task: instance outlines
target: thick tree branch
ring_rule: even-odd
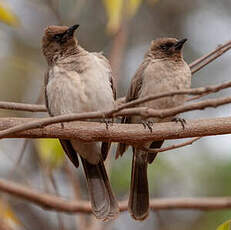
[[[76,126],[70,125],[71,126],[65,125],[64,129],[59,125],[52,125],[48,127],[35,129],[9,135],[7,138],[50,138],[73,139],[77,139],[88,142],[97,141],[106,141],[127,143],[135,146],[137,143],[171,139],[175,139],[206,136],[227,134],[231,134],[231,117],[224,118],[205,119],[195,120],[187,120],[184,130],[181,125],[174,122],[158,123],[154,124],[152,128],[152,133],[148,130],[144,129],[142,124],[115,124],[107,129],[103,123],[89,122],[76,122]],[[4,130],[16,126],[24,124],[29,121],[37,122],[40,119],[18,118],[0,118],[0,130]]]
[[[73,200],[69,201],[57,196],[44,193],[37,191],[34,189],[12,182],[2,179],[0,179],[0,191],[17,197],[21,199],[26,200],[45,209],[49,210],[53,210],[61,212],[65,212],[70,214],[79,213],[91,213],[91,208],[89,202],[85,201],[77,201]],[[150,208],[155,210],[172,209],[192,209],[207,210],[224,209],[231,208],[231,197],[220,198],[218,197],[212,197],[208,198],[170,198],[152,199],[150,202]],[[127,201],[122,201],[124,202],[120,202],[120,211],[127,211]]]
[[[36,120],[10,128],[9,129],[0,131],[0,138],[5,138],[15,133],[32,129],[44,127],[52,124],[66,122],[81,120],[92,119],[97,119],[112,118],[122,116],[131,116],[136,115],[140,116],[144,118],[153,117],[164,118],[174,116],[180,113],[186,112],[194,110],[200,110],[204,109],[208,107],[215,107],[226,104],[231,103],[231,97],[224,97],[226,98],[213,99],[209,99],[204,101],[180,106],[169,109],[160,110],[156,110],[144,107],[125,109],[119,112],[115,113],[117,109],[109,111],[101,112],[93,112],[73,114],[62,115],[54,117],[44,118]]]

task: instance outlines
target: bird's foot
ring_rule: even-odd
[[[177,118],[174,118],[171,120],[176,122],[177,124],[179,121],[183,129],[185,129],[186,120],[185,119],[176,117]]]
[[[61,124],[61,128],[64,129],[64,123],[63,122],[59,123]]]
[[[109,125],[113,126],[113,120],[111,119],[105,119],[104,117],[103,122],[104,123],[105,123],[107,131],[109,127]]]
[[[141,123],[144,127],[144,129],[148,128],[152,134],[152,130],[153,122],[151,121],[141,121]]]

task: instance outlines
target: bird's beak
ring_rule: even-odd
[[[68,35],[69,36],[73,36],[74,32],[76,31],[79,26],[80,25],[76,24],[68,28],[66,32]]]
[[[183,39],[179,41],[174,45],[176,51],[177,50],[181,50],[184,44],[187,40],[186,38],[184,39]]]

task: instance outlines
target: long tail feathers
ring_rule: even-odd
[[[111,188],[103,162],[101,162],[97,165],[93,165],[87,162],[85,159],[81,158],[86,177],[87,181],[88,188],[89,194],[90,199],[93,212],[97,219],[101,219],[104,221],[106,221],[114,219],[119,215],[119,207]]]
[[[134,219],[142,221],[143,220],[148,216],[149,212],[149,191],[148,187],[147,170],[147,153],[143,153],[143,154],[138,153],[138,150],[134,149],[132,167],[131,183],[130,190],[129,202],[128,207],[129,205],[129,211],[131,215]]]

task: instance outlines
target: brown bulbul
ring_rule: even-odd
[[[191,72],[189,67],[183,59],[182,52],[182,48],[187,39],[178,40],[173,38],[163,38],[152,41],[150,48],[146,54],[143,61],[132,80],[131,85],[126,98],[126,102],[151,95],[176,90],[180,90],[190,88],[191,82]],[[129,202],[129,211],[132,217],[137,220],[143,220],[149,215],[149,195],[147,175],[147,167],[148,163],[152,163],[156,156],[156,154],[146,152],[134,147],[133,148],[133,156],[131,180]],[[165,109],[174,107],[183,104],[186,98],[184,95],[176,95],[178,96],[167,97],[147,102],[140,105],[141,106],[149,107],[155,109]],[[140,116],[124,117],[122,121],[124,123],[137,123],[141,122]],[[128,146],[122,143],[118,145],[116,157],[122,156]],[[156,142],[142,144],[148,148],[160,148],[164,141],[159,141]],[[161,122],[173,120],[172,116],[164,119],[152,118],[145,121],[147,122]]]
[[[49,112],[50,116],[75,113],[110,110],[114,108],[115,98],[115,90],[113,87],[113,78],[111,68],[109,62],[102,54],[89,52],[84,49],[79,45],[77,40],[74,36],[74,33],[79,26],[78,24],[70,27],[62,26],[50,26],[46,28],[42,43],[42,50],[48,64],[48,69],[45,75],[45,99],[47,108]],[[110,185],[103,161],[106,159],[110,147],[110,143],[103,143],[95,142],[87,143],[80,140],[60,140],[62,146],[67,155],[74,165],[78,168],[79,164],[77,153],[79,154],[87,180],[88,190],[93,213],[97,218],[105,221],[116,218],[119,213],[118,203],[115,198]],[[78,124],[74,122],[64,124],[65,126],[73,127]]]

